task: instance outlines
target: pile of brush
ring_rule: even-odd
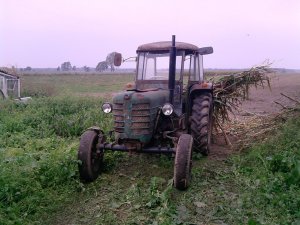
[[[220,122],[229,121],[229,113],[231,113],[239,107],[243,100],[247,99],[249,95],[249,90],[252,86],[256,87],[261,86],[263,87],[268,86],[270,89],[270,80],[268,75],[271,71],[268,65],[264,65],[258,66],[245,71],[240,72],[230,75],[223,76],[217,81],[214,82],[214,88],[213,92],[214,100],[214,119],[217,124],[220,124]]]
[[[217,80],[213,81],[214,87],[213,93],[214,101],[214,112],[213,116],[214,122],[214,126],[216,130],[220,129],[224,137],[227,144],[231,147],[233,146],[227,136],[223,126],[230,120],[230,113],[234,115],[234,111],[238,111],[238,108],[242,103],[245,99],[248,99],[249,93],[251,87],[258,87],[258,86],[271,88],[270,83],[269,73],[271,73],[270,64],[266,65],[258,66],[245,71],[234,73],[236,74],[213,77],[214,80],[217,78]]]

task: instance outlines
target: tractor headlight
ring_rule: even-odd
[[[168,103],[164,104],[164,106],[162,107],[162,111],[164,115],[169,116],[173,113],[173,106],[169,103]]]
[[[109,103],[103,103],[102,107],[102,111],[105,113],[111,113],[112,111],[112,105]]]

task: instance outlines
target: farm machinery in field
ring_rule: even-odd
[[[78,153],[80,178],[84,181],[89,182],[94,181],[99,175],[105,152],[109,150],[114,151],[145,153],[175,154],[174,173],[174,185],[177,189],[184,190],[188,188],[190,181],[193,150],[207,156],[210,150],[212,125],[213,101],[212,97],[213,85],[204,81],[203,65],[203,55],[214,53],[212,47],[199,48],[189,43],[175,42],[175,36],[172,36],[172,41],[150,43],[139,46],[137,50],[137,64],[135,85],[127,90],[115,95],[111,103],[106,102],[102,106],[103,113],[112,113],[114,122],[114,143],[106,143],[106,136],[99,126],[88,128],[81,136]],[[114,56],[114,62],[117,67],[122,63],[122,55],[118,53]]]

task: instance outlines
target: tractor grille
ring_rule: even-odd
[[[151,134],[151,127],[150,110],[150,106],[148,103],[136,104],[132,104],[132,108],[130,113],[128,110],[124,109],[124,104],[120,103],[119,103],[113,105],[114,126],[115,132],[122,133],[124,133],[125,125],[125,120],[126,118],[130,120],[129,123],[129,127],[132,131],[133,135],[138,135]]]
[[[139,135],[150,134],[151,132],[151,128],[150,130],[151,125],[150,114],[150,105],[146,103],[142,103],[144,104],[133,104],[132,107],[132,121],[131,128],[132,130],[134,135]]]
[[[124,119],[124,115],[123,104],[114,104],[113,107],[114,126],[115,132],[122,133],[124,132],[124,126],[125,124]]]

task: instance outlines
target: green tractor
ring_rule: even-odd
[[[104,103],[102,107],[103,113],[112,113],[114,121],[114,143],[106,143],[106,136],[100,127],[91,127],[81,135],[78,153],[80,178],[86,182],[94,181],[101,171],[105,151],[111,150],[128,152],[170,154],[175,155],[174,174],[174,185],[177,189],[184,190],[188,188],[191,176],[192,151],[201,152],[204,156],[209,154],[211,142],[213,103],[212,95],[213,89],[212,84],[204,82],[203,65],[203,55],[214,53],[212,47],[199,48],[191,44],[180,42],[175,42],[175,36],[172,36],[172,41],[150,43],[139,46],[137,50],[137,64],[135,86],[114,96],[112,103]],[[115,65],[120,66],[122,59],[122,55],[116,52],[114,60]]]

